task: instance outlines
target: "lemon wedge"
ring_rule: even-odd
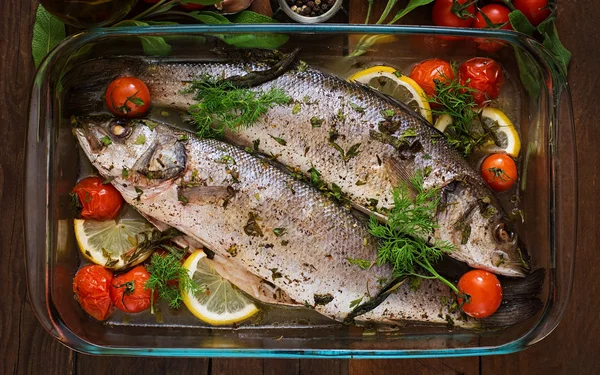
[[[479,151],[490,154],[493,153],[503,152],[508,154],[514,158],[518,157],[521,147],[521,143],[519,135],[514,125],[506,115],[500,109],[488,107],[483,109],[479,109],[481,120],[485,122],[493,133],[498,145],[494,141],[490,140],[479,147]],[[443,114],[435,120],[434,127],[444,133],[453,122],[452,117],[447,114]]]
[[[352,75],[349,80],[366,84],[378,90],[383,93],[395,98],[406,104],[412,109],[421,115],[431,123],[433,122],[431,110],[426,94],[418,84],[412,79],[399,73],[398,70],[392,67],[380,65],[371,67],[360,71]]]
[[[498,145],[493,142],[486,143],[480,148],[482,152],[489,153],[504,152],[517,159],[521,148],[521,143],[519,135],[514,125],[508,117],[503,112],[496,108],[492,108],[488,107],[483,109],[481,113],[482,122],[487,120],[492,123],[488,126],[495,135]]]
[[[191,313],[201,320],[212,325],[226,325],[236,323],[247,319],[256,314],[259,310],[249,297],[248,297],[236,287],[217,273],[203,251],[199,250],[191,254],[184,263],[183,266],[188,272],[190,277],[198,284],[206,286],[206,290],[195,295],[190,291],[182,292],[182,297],[184,303]]]
[[[77,244],[84,257],[97,264],[113,270],[117,270],[142,263],[152,252],[136,252],[138,244],[153,232],[153,227],[141,217],[130,213],[115,220],[102,221],[78,219],[74,219],[74,228]]]

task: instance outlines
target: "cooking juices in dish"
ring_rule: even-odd
[[[199,317],[239,314],[240,320],[252,315],[254,303],[239,296],[239,306],[230,310],[208,297],[213,292],[198,272],[198,264],[227,279],[226,288],[237,295],[254,297],[269,312],[251,323],[276,322],[281,309],[272,306],[294,306],[302,317],[308,308],[339,322],[366,324],[442,323],[465,328],[503,326],[517,323],[535,314],[542,304],[535,296],[540,290],[544,272],[529,273],[528,260],[505,208],[514,190],[497,197],[480,176],[485,172],[499,179],[515,179],[497,165],[480,170],[478,163],[486,153],[502,151],[518,157],[518,131],[508,117],[517,113],[502,95],[504,77],[501,67],[491,59],[470,60],[462,64],[455,80],[433,82],[437,96],[424,98],[419,84],[388,67],[370,71],[363,83],[349,82],[297,60],[262,56],[251,62],[183,63],[128,57],[93,61],[77,68],[65,82],[73,100],[68,104],[76,118],[76,135],[80,146],[99,174],[120,191],[126,202],[162,231],[173,227],[181,231],[164,242],[135,241],[146,253],[161,247],[207,248],[212,260],[198,255],[185,267],[197,282],[197,291],[181,290],[185,304]],[[114,77],[135,76],[149,87],[152,104],[162,114],[188,110],[199,136],[175,127],[167,121],[118,119],[93,113],[104,110],[102,96]],[[468,265],[501,275],[505,302],[494,312],[463,314],[461,303],[476,305],[478,293],[467,294],[453,286]],[[398,92],[385,92],[390,85],[396,85]],[[439,262],[445,256],[461,262]],[[136,96],[128,100],[139,107]]]

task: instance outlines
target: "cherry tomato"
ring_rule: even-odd
[[[500,192],[510,189],[517,180],[517,169],[515,161],[508,154],[492,154],[484,160],[481,166],[481,175],[488,185],[495,191]]]
[[[88,177],[78,182],[73,189],[73,194],[76,194],[82,208],[80,214],[81,218],[86,219],[91,219],[103,221],[113,219],[118,213],[123,205],[124,201],[120,193],[109,183],[104,184],[102,178],[98,177]]]
[[[551,15],[551,11],[548,6],[548,0],[513,0],[513,4],[516,9],[521,11],[532,24],[533,26],[537,26]]]
[[[139,117],[144,115],[148,110],[150,106],[150,93],[144,82],[134,77],[120,77],[112,81],[107,88],[105,98],[106,104],[111,112],[117,116],[128,117]]]
[[[434,79],[443,82],[455,79],[455,77],[453,69],[449,62],[435,58],[433,59],[425,60],[414,66],[409,75],[409,77],[416,81],[429,97],[436,94]]]
[[[464,62],[459,69],[459,73],[460,83],[469,87],[477,91],[472,93],[474,101],[479,105],[483,105],[490,100],[498,97],[501,88],[504,82],[504,74],[500,65],[494,60],[487,58],[476,57]]]
[[[204,8],[205,6],[205,5],[190,3],[186,4],[180,3],[180,7],[181,7],[187,10],[199,10]]]
[[[473,16],[475,12],[475,6],[471,4],[472,0],[436,0],[432,12],[432,18],[434,25],[438,26],[459,27],[470,27],[474,20]]]
[[[83,267],[77,272],[73,281],[73,290],[79,303],[86,313],[100,321],[106,320],[111,314],[113,310],[113,304],[110,297],[109,289],[113,276],[111,272],[103,267],[98,265],[89,265]]]
[[[126,273],[113,278],[110,288],[110,297],[115,306],[120,310],[129,313],[135,313],[143,311],[149,308],[151,304],[151,299],[152,289],[145,289],[145,285],[150,276],[145,267],[141,265],[135,267]]]
[[[506,6],[495,4],[491,4],[483,7],[479,11],[473,24],[473,28],[487,28],[512,30],[512,27],[509,21],[509,15],[510,11]],[[494,40],[479,38],[476,41],[479,48],[487,52],[492,53],[504,47],[507,44]]]
[[[493,314],[499,307],[501,303],[503,294],[501,285],[497,277],[492,273],[482,270],[471,270],[463,275],[458,282],[458,288],[460,292],[469,296],[468,301],[463,304],[463,298],[457,298],[459,305],[461,305],[464,312],[468,315],[475,318],[484,318]]]

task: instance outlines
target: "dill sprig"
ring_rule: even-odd
[[[429,96],[428,101],[438,105],[441,109],[432,109],[432,114],[440,116],[446,114],[452,118],[452,122],[445,134],[450,145],[457,150],[467,156],[480,145],[490,139],[490,135],[484,132],[483,134],[473,131],[473,124],[479,120],[479,115],[475,110],[477,106],[472,95],[476,90],[460,83],[459,78],[451,79],[446,79],[442,76],[442,80],[434,80],[436,92],[434,96]]]
[[[369,232],[379,240],[377,264],[382,265],[388,263],[392,265],[394,277],[406,277],[413,276],[428,279],[438,279],[450,287],[455,293],[459,293],[458,289],[450,282],[436,272],[432,265],[441,260],[443,254],[452,252],[454,249],[453,245],[445,241],[437,241],[431,242],[430,237],[437,225],[435,221],[435,214],[439,200],[439,193],[438,189],[425,190],[423,186],[423,174],[419,173],[411,179],[410,185],[404,184],[393,190],[394,207],[389,211],[387,224],[382,224],[375,217],[371,218],[369,225]],[[414,192],[414,199],[410,194]]]
[[[206,138],[222,138],[226,129],[234,131],[241,127],[248,127],[254,123],[273,106],[286,104],[290,103],[290,98],[282,89],[272,88],[267,91],[254,91],[242,88],[238,88],[230,82],[206,75],[202,75],[196,78],[183,92],[194,94],[194,98],[198,103],[191,105],[188,110],[196,127],[198,137]]]
[[[150,278],[146,281],[145,288],[153,290],[152,296],[154,296],[154,292],[158,293],[158,298],[167,301],[170,308],[177,309],[181,306],[182,298],[182,292],[186,293],[190,291],[193,293],[200,293],[206,290],[206,286],[197,284],[189,275],[187,270],[181,265],[181,256],[173,251],[172,253],[167,255],[153,254],[150,264],[147,266],[147,270],[150,274]],[[154,303],[151,304],[151,312],[154,313]]]

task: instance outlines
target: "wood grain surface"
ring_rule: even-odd
[[[600,365],[600,325],[597,318],[600,308],[598,271],[600,201],[597,196],[600,180],[600,125],[597,119],[597,94],[600,84],[598,70],[600,55],[600,13],[597,0],[559,0],[558,28],[563,42],[574,55],[569,71],[576,128],[579,182],[579,218],[575,281],[570,306],[561,324],[550,336],[524,352],[504,356],[434,359],[396,360],[357,360],[192,359],[133,358],[95,357],[72,352],[47,334],[39,324],[27,300],[24,257],[23,208],[25,140],[30,85],[34,74],[30,45],[37,0],[0,0],[0,194],[0,252],[0,283],[3,297],[0,304],[0,374],[177,374],[188,373],[213,375],[292,374],[378,374],[596,374]],[[350,0],[350,20],[363,23],[367,0]],[[428,12],[424,9],[406,18],[405,23],[415,23],[429,18]],[[268,10],[268,1],[255,0],[255,9]],[[380,8],[385,0],[375,0]],[[399,0],[400,6],[404,6],[408,0]]]

